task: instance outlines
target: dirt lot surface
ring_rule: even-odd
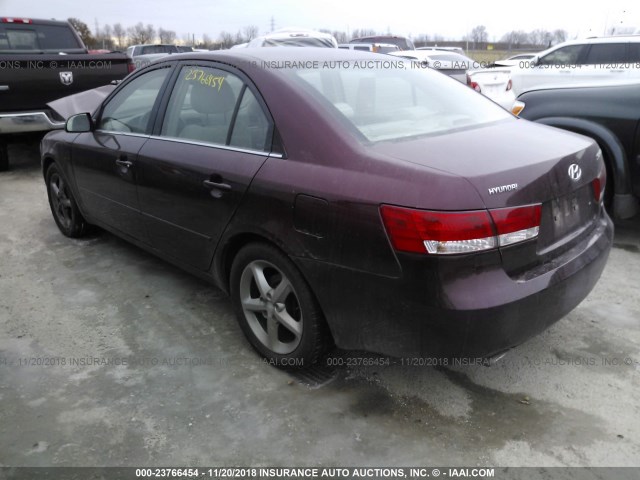
[[[357,365],[359,354],[333,356],[353,365],[318,369],[305,376],[293,376],[263,363],[246,342],[234,318],[230,302],[222,292],[103,231],[78,241],[61,236],[52,219],[39,166],[37,145],[11,146],[12,169],[0,175],[0,465],[26,466],[317,465],[369,466],[418,465],[515,466],[640,466],[640,219],[617,225],[615,244],[605,271],[594,291],[580,306],[546,332],[515,349],[494,366],[406,367],[393,360],[389,366]]]

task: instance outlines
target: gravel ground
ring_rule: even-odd
[[[308,376],[293,376],[263,363],[245,341],[235,321],[230,302],[222,292],[103,231],[78,241],[60,235],[50,214],[39,168],[37,145],[12,146],[12,169],[0,176],[0,465],[24,466],[327,465],[357,466],[430,465],[503,466],[640,466],[640,219],[618,224],[614,248],[600,283],[581,305],[546,332],[515,349],[494,366],[406,367],[393,360],[389,366],[355,366],[319,369]],[[359,358],[354,354],[335,358]]]

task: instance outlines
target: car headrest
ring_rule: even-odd
[[[210,84],[194,81],[191,92],[190,100],[192,108],[198,112],[204,114],[224,114],[232,111],[236,102],[236,95],[223,77],[216,77],[216,80]]]

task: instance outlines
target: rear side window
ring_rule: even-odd
[[[604,44],[593,44],[590,48],[584,63],[587,64],[601,64],[624,63],[628,61],[628,57],[626,51],[627,44],[623,43],[608,43]]]
[[[250,150],[267,151],[270,147],[270,124],[255,96],[240,78],[230,72],[206,66],[187,66],[181,70],[170,99],[160,135],[171,137],[198,141],[219,145],[227,145]]]
[[[640,63],[640,43],[630,43],[629,46],[629,62],[634,63]]]

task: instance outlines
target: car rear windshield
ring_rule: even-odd
[[[414,50],[415,46],[411,40],[403,37],[376,36],[377,37],[372,37],[358,38],[351,40],[350,43],[382,43],[393,44],[397,46],[403,50]]]
[[[141,47],[139,55],[153,54],[168,53],[178,53],[178,48],[173,45],[150,45]]]
[[[291,47],[319,47],[334,48],[335,46],[330,39],[311,37],[290,37],[292,38],[270,39],[266,39],[264,45],[266,47],[282,46]]]
[[[327,105],[328,109],[352,126],[369,142],[385,141],[447,132],[513,118],[509,113],[468,87],[440,73],[420,67],[418,63],[404,60],[382,61],[360,61],[336,62],[328,68],[300,69],[287,70],[296,83]]]
[[[83,47],[78,41],[68,26],[64,25],[44,25],[22,24],[11,24],[11,26],[4,26],[0,25],[0,51],[6,52],[17,51],[56,51],[54,52],[83,49]]]

